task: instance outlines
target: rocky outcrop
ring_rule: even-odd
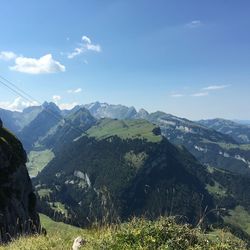
[[[22,145],[18,139],[3,127],[2,121],[0,119],[0,243],[7,242],[20,235],[24,235],[36,233],[40,232],[40,224],[39,217],[36,211],[36,197],[33,191],[32,184],[25,164],[27,159],[25,151],[23,149]]]

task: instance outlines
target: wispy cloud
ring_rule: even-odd
[[[75,57],[88,51],[101,52],[101,46],[98,44],[93,44],[90,38],[86,36],[82,36],[82,40],[78,47],[75,48],[73,52],[68,54],[68,58],[71,59]]]
[[[171,94],[171,97],[175,98],[179,98],[185,96],[182,94]]]
[[[194,20],[190,22],[185,25],[187,28],[197,28],[201,26],[202,26],[203,23],[199,20]]]
[[[82,89],[80,88],[76,88],[78,89],[71,89],[66,92],[70,93],[78,93],[82,92]]]
[[[77,105],[79,104],[77,102],[67,103],[61,103],[63,98],[59,95],[53,95],[52,98],[53,102],[62,110],[69,110],[73,108]]]
[[[204,87],[203,90],[209,91],[212,90],[210,91],[215,90],[219,90],[224,89],[230,86],[231,85],[209,85],[211,86]]]
[[[195,93],[190,96],[196,97],[200,97],[207,96],[210,94],[207,92],[197,92],[199,93]]]
[[[231,86],[232,85],[209,85],[209,86],[202,88],[193,93],[185,93],[185,91],[183,91],[184,93],[172,92],[172,94],[170,96],[174,98],[178,98],[186,96],[197,97],[204,97],[209,95],[213,93],[210,92],[215,92],[217,90],[221,90]]]
[[[62,99],[61,96],[57,95],[53,95],[53,97],[52,98],[55,103],[58,104],[58,100],[59,101]]]
[[[8,68],[12,69],[11,70],[29,74],[46,74],[60,72],[64,72],[66,67],[59,62],[53,59],[52,55],[51,54],[47,54],[37,59],[35,58],[31,58],[20,56],[15,58],[15,65]]]
[[[1,51],[0,54],[0,60],[9,61],[15,59],[17,56],[14,52],[10,51]]]
[[[69,110],[73,108],[77,105],[79,104],[76,102],[72,102],[74,103],[63,103],[58,105],[61,110]]]
[[[0,108],[7,109],[13,111],[21,111],[25,108],[32,106],[36,106],[39,105],[38,103],[34,101],[35,102],[31,102],[27,101],[20,97],[18,97],[11,102],[0,102]]]

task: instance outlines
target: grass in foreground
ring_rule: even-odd
[[[59,222],[55,222],[48,217],[44,215],[40,215],[41,222],[43,226],[47,231],[47,236],[43,236],[41,235],[35,236],[21,237],[8,245],[0,247],[0,250],[57,250],[67,250],[71,249],[74,239],[79,235],[88,235],[88,231],[69,225]]]
[[[177,225],[172,218],[162,218],[154,222],[143,219],[134,219],[130,222],[103,228],[99,228],[86,230],[53,221],[46,216],[41,215],[41,220],[43,225],[47,230],[47,236],[22,237],[8,245],[0,247],[0,250],[50,250],[64,250],[71,249],[74,240],[77,236],[81,236],[86,239],[88,243],[81,249],[98,250],[104,249],[117,250],[155,250],[153,249],[178,250],[232,250],[247,249],[243,242],[229,233],[219,230],[211,234],[207,235],[196,229],[192,229],[187,225]]]

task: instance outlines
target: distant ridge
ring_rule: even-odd
[[[233,121],[222,119],[204,120],[196,122],[159,111],[151,113],[148,113],[144,108],[138,111],[133,107],[129,107],[122,105],[114,105],[106,103],[96,102],[83,105],[78,105],[70,110],[60,110],[56,104],[45,102],[42,106],[30,107],[21,112],[13,112],[6,110],[0,110],[0,113],[7,127],[7,124],[11,130],[17,133],[24,142],[25,147],[29,152],[35,144],[39,146],[39,141],[52,131],[54,127],[58,125],[60,120],[75,114],[78,109],[85,108],[96,119],[107,118],[123,120],[124,119],[144,119],[159,126],[163,135],[174,144],[183,145],[203,164],[232,171],[237,173],[250,174],[250,157],[248,144],[250,139],[250,127],[245,125],[238,124]],[[48,124],[42,129],[34,128],[42,124]],[[29,132],[33,126],[32,134]],[[45,113],[48,108],[49,112]]]

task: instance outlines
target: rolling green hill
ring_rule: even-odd
[[[162,135],[166,137],[172,143],[185,146],[201,163],[210,166],[232,171],[237,173],[250,175],[250,156],[249,154],[250,150],[242,150],[240,143],[248,143],[249,131],[249,126],[238,124],[234,122],[220,119],[211,120],[207,120],[196,122],[159,111],[149,114],[146,110],[134,111],[129,113],[128,110],[134,110],[133,106],[130,108],[120,105],[112,105],[105,103],[96,102],[84,106],[89,110],[91,114],[97,118],[116,118],[121,120],[129,118],[130,119],[145,119],[155,124],[161,128]],[[229,150],[221,145],[230,144],[235,148]]]
[[[166,215],[179,214],[186,215],[190,222],[196,223],[200,215],[200,205],[204,211],[207,205],[212,209],[216,207],[224,208],[228,211],[239,205],[248,210],[248,195],[242,196],[248,188],[249,178],[211,167],[202,167],[184,147],[175,147],[160,135],[160,128],[144,120],[122,120],[102,119],[98,121],[91,119],[91,115],[84,109],[79,109],[76,113],[70,115],[67,121],[56,128],[52,134],[41,141],[55,153],[55,157],[44,169],[35,181],[37,192],[40,197],[39,204],[40,210],[58,220],[66,221],[76,225],[87,225],[97,221],[104,223],[128,218],[134,215],[145,215],[149,217],[156,217],[160,215]],[[220,147],[234,148],[235,144],[223,143]],[[233,180],[236,180],[243,185],[233,184]],[[223,212],[218,222],[222,223]],[[77,128],[81,130],[74,130],[70,124]],[[213,218],[213,213],[209,214]]]
[[[50,206],[54,202],[61,202],[67,211],[67,217],[58,211],[56,216],[76,225],[86,225],[91,224],[97,220],[102,223],[128,218],[134,215],[143,215],[155,218],[160,215],[182,214],[187,217],[189,222],[197,223],[200,215],[200,209],[211,208],[214,204],[205,187],[204,181],[207,174],[206,169],[202,166],[185,150],[174,146],[161,136],[159,128],[143,120],[122,121],[107,119],[103,119],[86,131],[83,135],[72,140],[56,151],[55,157],[42,171],[34,181],[37,190],[50,190],[48,195],[40,199],[40,207],[46,214],[54,214],[54,209]],[[212,219],[212,214],[205,219]]]
[[[144,139],[151,142],[159,142],[163,139],[162,138],[160,131],[156,126],[144,120],[118,120],[106,119],[102,119],[98,124],[92,127],[87,131],[87,135],[91,137],[94,137],[99,140],[105,139],[109,137],[115,136],[115,135],[120,137],[122,139],[133,139],[135,138],[140,139]]]

